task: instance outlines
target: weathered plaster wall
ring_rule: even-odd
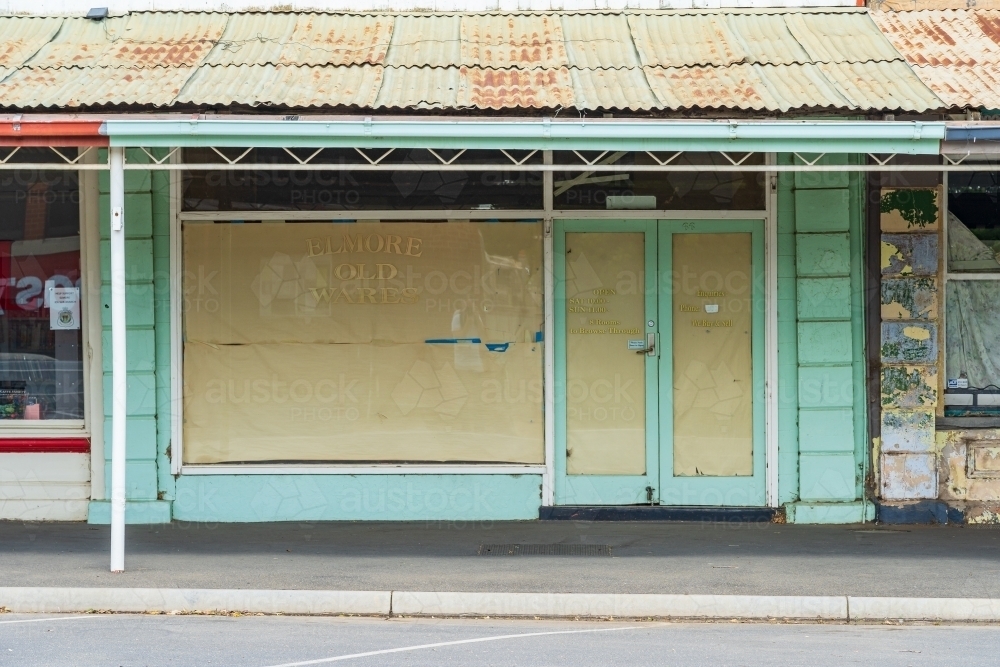
[[[937,430],[935,418],[943,416],[944,329],[943,320],[945,249],[941,240],[944,221],[943,195],[939,187],[883,188],[880,207],[881,249],[881,438],[875,442],[880,501],[879,519],[892,522],[939,522],[1000,523],[1000,429]]]
[[[941,431],[936,434],[936,443],[939,487],[938,498],[962,512],[966,523],[1000,523],[1000,429],[976,429]]]

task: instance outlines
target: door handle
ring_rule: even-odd
[[[656,340],[657,334],[651,332],[646,334],[646,347],[641,350],[637,350],[635,354],[644,354],[648,356],[656,356]]]

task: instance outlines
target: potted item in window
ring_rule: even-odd
[[[37,420],[41,419],[41,405],[35,397],[28,397],[26,401],[24,409],[24,420]]]
[[[27,400],[26,382],[0,382],[0,419],[24,419]]]

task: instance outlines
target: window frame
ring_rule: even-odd
[[[102,408],[103,402],[95,399],[95,392],[91,382],[95,374],[100,378],[102,356],[100,352],[101,331],[100,316],[100,239],[97,183],[96,172],[78,169],[80,256],[81,291],[80,305],[83,419],[21,420],[0,420],[0,439],[48,439],[74,437],[92,439],[95,430],[94,424],[101,415],[91,414],[97,409]],[[85,155],[81,161],[89,162],[97,156]],[[96,339],[98,346],[92,345]],[[96,317],[96,330],[93,321]]]

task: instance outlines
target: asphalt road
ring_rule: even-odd
[[[145,587],[433,591],[901,596],[906,597],[1000,597],[1000,527],[916,526],[807,526],[764,524],[539,521],[526,522],[457,523],[445,522],[373,523],[174,524],[126,527],[126,573],[109,574],[109,528],[78,524],[0,522],[0,586]],[[482,544],[610,545],[611,557],[553,556],[486,557],[477,555]]]
[[[874,626],[707,623],[634,623],[514,620],[400,619],[255,616],[242,617],[121,615],[53,616],[5,614],[0,615],[0,664],[21,667],[153,667],[164,666],[261,667],[338,664],[393,666],[532,667],[627,665],[684,667],[690,665],[783,667],[802,664],[812,667],[856,665],[915,667],[927,665],[995,666],[1000,645],[1000,626]]]

